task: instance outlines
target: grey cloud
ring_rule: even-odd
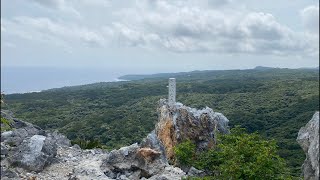
[[[124,20],[117,23],[120,26],[126,27],[125,33],[120,34],[122,39],[132,46],[155,46],[155,48],[161,47],[168,50],[176,52],[200,52],[231,53],[241,53],[286,55],[291,54],[310,54],[311,49],[314,49],[305,38],[284,25],[280,24],[271,14],[259,12],[237,12],[233,14],[225,14],[219,10],[177,5],[168,1],[161,1],[161,4],[157,3],[153,4],[158,6],[151,9],[130,9],[120,14]],[[151,33],[158,37],[152,41],[146,41],[144,37]],[[125,20],[130,18],[130,22]]]
[[[60,9],[58,8],[63,8],[61,7],[65,6],[65,1],[63,0],[31,0],[38,4],[46,7]]]
[[[214,6],[220,6],[228,4],[232,2],[232,0],[208,0],[208,4]]]
[[[93,47],[101,46],[105,43],[105,39],[100,33],[93,30],[88,29],[88,28],[73,24],[66,24],[59,22],[55,22],[48,18],[34,18],[22,16],[20,17],[16,17],[13,19],[4,19],[3,22],[10,30],[6,34],[26,39],[31,40],[48,43],[56,44],[60,46],[73,46],[76,42],[77,46],[83,44],[90,47],[95,46]]]

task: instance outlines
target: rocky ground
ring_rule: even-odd
[[[106,177],[100,168],[102,161],[106,157],[107,153],[97,149],[91,150],[83,150],[76,146],[71,147],[58,147],[56,156],[53,162],[42,171],[40,172],[30,171],[23,168],[15,167],[17,168],[10,168],[11,176],[2,176],[1,180],[2,179],[37,179],[41,180],[70,179],[110,179]],[[1,163],[2,168],[6,169],[9,165],[9,163],[3,160]]]

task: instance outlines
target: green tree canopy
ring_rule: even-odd
[[[289,171],[284,160],[278,155],[276,142],[273,140],[266,140],[256,133],[248,134],[244,129],[237,126],[231,130],[231,133],[226,135],[220,135],[218,138],[218,143],[216,147],[205,152],[199,153],[195,153],[195,148],[190,141],[187,141],[178,145],[175,149],[176,156],[178,161],[181,165],[185,165],[194,166],[199,169],[204,169],[212,173],[213,177],[219,177],[219,179],[243,179],[247,180],[252,179],[292,179],[289,175]]]

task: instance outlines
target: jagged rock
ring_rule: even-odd
[[[167,157],[166,159],[165,153],[165,149],[164,147],[157,137],[157,134],[156,136],[155,131],[152,131],[152,132],[148,134],[146,138],[143,139],[140,145],[142,147],[150,148],[162,153],[159,155],[163,163],[168,164]]]
[[[309,180],[318,180],[319,178],[319,112],[316,112],[306,126],[305,126],[300,129],[298,134],[297,141],[304,151],[306,155],[306,158],[302,167],[304,179]]]
[[[31,136],[39,134],[43,134],[45,133],[40,133],[39,129],[36,128],[32,126],[26,126],[26,127],[13,130],[12,133],[12,135],[3,141],[6,142],[8,144],[10,144],[12,146],[19,146],[25,138],[31,137]]]
[[[50,141],[51,140],[46,140],[46,137],[41,135],[35,135],[28,139],[25,139],[14,151],[9,154],[9,161],[12,165],[19,166],[31,171],[35,171],[37,172],[42,171],[45,166],[46,165],[50,164],[53,158],[56,154],[57,149],[57,145]]]
[[[180,168],[171,166],[169,166],[165,168],[165,170],[161,173],[156,175],[149,178],[151,180],[169,180],[182,179],[186,177],[185,171],[184,173]]]
[[[13,171],[5,167],[1,167],[1,179],[5,178],[3,177],[10,178],[17,178],[18,177],[17,173],[16,173]]]
[[[2,142],[10,138],[11,136],[12,138],[13,132],[11,131],[6,131],[2,133],[1,134],[1,142]]]
[[[202,151],[214,146],[215,142],[215,134],[219,132],[224,134],[229,133],[228,124],[229,120],[224,116],[220,113],[215,112],[210,108],[206,107],[205,109],[199,110],[185,106],[181,103],[177,103],[170,107],[165,100],[161,99],[159,103],[158,113],[159,119],[155,129],[155,133],[158,139],[164,147],[167,159],[173,162],[174,158],[174,153],[173,149],[177,144],[182,142],[186,140],[190,140],[195,143],[198,151]]]
[[[1,133],[1,142],[4,142],[11,145],[12,146],[19,146],[22,141],[26,138],[30,137],[34,135],[45,135],[45,131],[43,130],[39,127],[30,123],[25,122],[21,120],[14,118],[13,117],[9,112],[5,112],[1,111],[1,116],[2,116],[9,120],[13,122],[12,125],[11,125],[14,130]]]
[[[1,143],[1,155],[7,155],[8,153],[8,151],[9,147],[3,143]]]
[[[137,143],[130,146],[123,147],[118,150],[114,150],[109,153],[103,163],[102,168],[106,169],[105,173],[108,177],[113,178],[120,178],[125,179],[124,177],[132,179],[139,179],[143,177],[148,178],[164,170],[165,167],[168,166],[167,161],[163,162],[158,151],[150,148],[142,148]]]
[[[1,160],[1,167],[5,168],[15,166],[22,167],[29,171],[41,171],[47,165],[51,163],[57,152],[57,147],[68,147],[71,145],[69,139],[55,131],[56,132],[46,132],[39,127],[27,122],[14,118],[10,111],[1,110],[1,116],[4,117],[11,122],[11,126],[13,130],[1,133],[1,155],[6,155]]]
[[[187,172],[188,176],[192,176],[201,177],[205,176],[205,172],[197,169],[193,167],[191,167],[188,172],[188,174]]]
[[[48,142],[55,142],[53,143],[60,147],[70,147],[71,145],[71,143],[69,139],[65,136],[61,134],[56,131],[52,132],[54,133],[47,133],[46,137]]]

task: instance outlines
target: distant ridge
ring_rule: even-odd
[[[209,73],[212,75],[217,74],[221,74],[225,72],[240,72],[261,71],[286,70],[284,69],[291,70],[319,70],[319,66],[314,68],[313,67],[307,68],[283,68],[275,67],[259,66],[254,67],[256,68],[250,69],[241,69],[219,70],[198,70],[187,72],[167,73],[147,74],[132,74],[124,75],[117,78],[121,80],[132,81],[137,80],[156,79],[160,79],[174,77],[180,77],[193,76],[195,75],[200,76],[204,76]]]
[[[253,69],[256,70],[265,70],[276,69],[273,67],[259,66],[258,66],[257,66]]]

